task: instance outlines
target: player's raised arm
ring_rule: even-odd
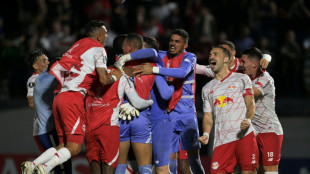
[[[115,64],[116,67],[118,68],[122,68],[125,64],[127,62],[131,60],[148,59],[153,60],[151,61],[158,62],[162,60],[159,58],[156,50],[152,48],[147,48],[145,49],[141,49],[133,52],[129,54],[126,54],[120,57],[118,61]]]
[[[181,64],[180,67],[176,68],[155,67],[150,66],[150,64],[145,64],[137,66],[138,71],[135,71],[135,73],[141,73],[145,75],[153,74],[157,74],[171,77],[176,78],[185,78],[188,73],[192,70],[196,63],[196,57],[195,55],[191,53],[186,53],[188,54],[185,54]]]
[[[196,74],[205,75],[209,77],[215,78],[214,77],[214,73],[211,69],[210,66],[206,65],[204,65],[196,64]]]

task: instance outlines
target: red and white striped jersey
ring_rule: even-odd
[[[97,41],[90,38],[85,38],[78,41],[62,56],[61,60],[52,65],[51,72],[57,79],[60,82],[61,88],[60,92],[69,91],[79,91],[86,95],[88,90],[91,86],[96,75],[96,68],[101,67],[106,69],[107,56],[106,52],[103,46]]]
[[[273,132],[277,134],[277,135],[281,135],[283,134],[283,130],[280,122],[275,111],[275,87],[273,78],[272,78],[268,72],[263,72],[261,75],[254,79],[252,81],[253,86],[260,90],[261,91],[261,95],[255,102],[255,106],[256,106],[254,118],[252,121],[252,123],[256,131],[259,133]]]
[[[246,75],[240,73],[236,73],[230,72],[228,76],[221,80],[213,79],[203,87],[202,92],[203,108],[204,112],[212,112],[213,117],[215,126],[215,133],[214,148],[218,146],[238,140],[237,135],[241,130],[240,126],[242,122],[246,117],[247,108],[245,104],[244,97],[246,95],[253,95],[252,90],[252,86],[250,78]],[[255,130],[250,126],[246,134],[246,135]]]

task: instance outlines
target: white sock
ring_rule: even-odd
[[[71,158],[71,154],[69,150],[66,148],[64,147],[57,151],[57,152],[49,161],[44,164],[44,169],[45,167],[46,172],[50,172],[52,169],[58,165],[59,165],[65,162],[69,159]]]
[[[52,158],[57,151],[54,147],[48,149],[44,152],[31,163],[31,167],[33,170],[35,166],[41,164],[43,164]]]
[[[278,174],[278,171],[272,171],[270,172],[266,172],[263,174]]]

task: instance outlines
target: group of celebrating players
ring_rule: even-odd
[[[236,51],[233,42],[226,41],[214,46],[210,52],[209,61],[210,65],[198,65],[196,55],[185,50],[188,46],[189,35],[184,29],[175,29],[170,35],[168,51],[161,51],[155,37],[143,37],[135,33],[121,35],[115,38],[113,45],[116,55],[116,63],[112,62],[113,58],[108,59],[104,44],[107,37],[107,30],[103,21],[92,20],[86,26],[87,37],[78,41],[58,60],[47,71],[49,63],[48,59],[42,51],[38,50],[31,53],[27,60],[34,72],[27,82],[29,106],[35,110],[34,131],[34,137],[42,154],[33,161],[26,161],[21,164],[22,173],[28,174],[33,173],[43,174],[53,172],[58,173],[72,173],[70,158],[80,153],[84,140],[86,145],[86,155],[91,167],[92,173],[113,173],[122,174],[126,173],[129,150],[132,148],[140,174],[149,174],[153,171],[160,174],[177,173],[178,153],[186,151],[190,168],[189,172],[200,174],[205,172],[200,159],[199,150],[202,144],[208,144],[211,130],[214,124],[214,149],[210,169],[211,174],[232,173],[237,163],[243,174],[250,174],[258,172],[268,174],[278,174],[278,166],[280,159],[283,131],[275,111],[275,87],[272,77],[265,70],[271,60],[270,55],[263,55],[261,51],[254,47],[244,51],[241,58],[235,58]],[[202,74],[214,78],[203,87],[202,92],[203,108],[202,137],[199,132],[195,106],[195,74]]]

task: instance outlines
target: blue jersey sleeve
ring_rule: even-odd
[[[144,59],[149,59],[155,62],[159,62],[160,58],[158,58],[158,55],[155,49],[149,48],[145,48],[147,49],[141,49],[136,51],[132,53],[130,53],[130,55],[133,60]]]
[[[186,53],[188,54],[184,55],[182,62],[179,68],[168,68],[160,67],[159,70],[159,74],[162,75],[177,78],[185,78],[188,73],[192,70],[194,70],[196,62],[196,56],[192,53]]]
[[[160,75],[156,75],[155,79],[155,83],[158,90],[161,96],[164,100],[169,100],[171,97],[174,91],[174,86],[172,85],[168,85],[164,77]]]

